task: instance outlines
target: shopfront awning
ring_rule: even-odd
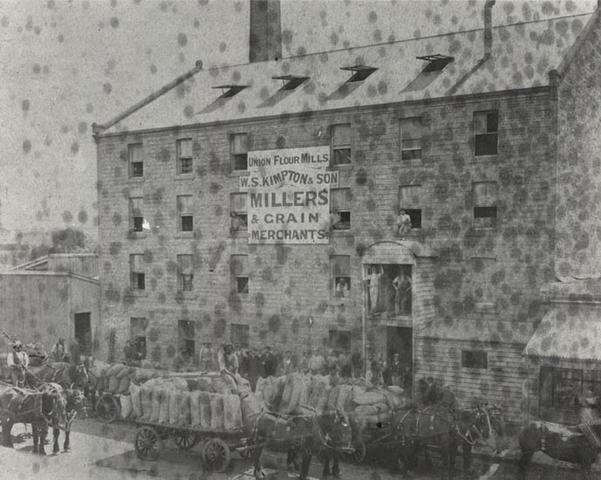
[[[560,305],[554,306],[544,317],[524,350],[524,354],[528,356],[545,357],[578,360],[592,360],[601,361],[601,307],[593,305],[572,305],[568,306]]]

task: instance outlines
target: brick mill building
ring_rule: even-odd
[[[98,152],[98,185],[101,304],[105,343],[100,341],[101,355],[120,353],[124,340],[136,337],[145,342],[148,359],[168,366],[178,354],[197,355],[201,344],[235,343],[256,346],[268,345],[300,353],[318,346],[381,353],[389,360],[397,352],[416,380],[429,375],[453,387],[463,405],[478,395],[502,406],[510,420],[539,412],[538,389],[541,367],[559,368],[542,348],[525,357],[524,348],[554,307],[540,291],[549,282],[599,269],[599,155],[599,14],[595,13],[491,27],[492,2],[485,2],[483,29],[282,58],[278,2],[251,2],[250,60],[248,64],[202,69],[201,64],[107,123],[94,126]],[[288,158],[285,171],[334,172],[334,180],[315,196],[289,184],[265,185],[258,195],[243,180],[273,170],[255,168],[263,158]],[[316,209],[305,219],[277,217],[286,207]],[[328,159],[325,166],[306,166],[293,158],[314,158]],[[280,233],[304,223],[301,233]],[[326,191],[325,203],[314,202]]]

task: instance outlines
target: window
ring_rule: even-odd
[[[416,57],[416,59],[428,62],[416,78],[409,83],[402,92],[418,91],[424,89],[427,87],[437,79],[446,66],[454,60],[454,58],[445,55],[437,54],[421,56]]]
[[[329,347],[335,351],[338,352],[342,351],[348,353],[351,349],[351,334],[349,331],[337,330],[329,330]]]
[[[406,160],[421,159],[422,155],[422,144],[423,126],[421,117],[414,117],[401,119],[400,124],[401,148],[401,159]]]
[[[386,317],[393,318],[399,316],[407,316],[412,314],[412,299],[413,295],[412,284],[413,280],[412,275],[412,266],[404,264],[369,264],[364,266],[364,278],[367,288],[367,312],[371,315],[382,315]]]
[[[462,358],[461,363],[463,368],[480,369],[488,369],[487,351],[475,350],[474,351],[468,350],[462,350]]]
[[[184,254],[180,255],[177,255],[178,281],[178,291],[185,292],[189,292],[193,290],[193,266],[192,255],[188,254]]]
[[[330,189],[331,200],[332,229],[337,230],[349,230],[351,227],[351,192],[350,188],[342,188],[338,189]]]
[[[130,339],[133,343],[133,346],[135,350],[140,356],[142,359],[146,358],[147,345],[146,344],[146,339],[147,319],[143,317],[130,317]]]
[[[230,261],[230,269],[232,277],[232,288],[235,293],[242,294],[249,294],[248,255],[232,255]]]
[[[192,139],[181,139],[176,141],[177,153],[177,168],[178,174],[189,174],[193,172],[192,144]]]
[[[232,170],[247,170],[248,135],[245,133],[240,133],[231,135],[230,144],[232,164]]]
[[[230,215],[231,223],[230,227],[232,233],[247,230],[248,226],[247,208],[246,204],[247,200],[247,193],[232,193],[230,196]]]
[[[178,216],[179,218],[179,232],[192,232],[194,228],[193,211],[193,199],[192,195],[179,195],[176,199]]]
[[[339,125],[332,125],[331,130],[332,165],[342,165],[351,163],[351,124],[341,124]]]
[[[555,407],[564,410],[575,410],[576,404],[575,400],[590,389],[596,395],[601,395],[601,372],[594,370],[588,370],[541,366],[540,372],[539,387],[541,407]]]
[[[143,261],[143,254],[132,254],[129,256],[130,270],[130,289],[138,291],[145,291],[145,277]]]
[[[357,65],[349,67],[343,67],[340,69],[352,72],[352,76],[347,80],[347,84],[348,83],[362,82],[378,69],[377,68],[361,65]]]
[[[474,112],[475,154],[476,156],[491,155],[497,155],[498,133],[498,111],[489,111],[487,112]]]
[[[497,201],[497,182],[473,182],[473,189],[474,213],[474,228],[491,228],[495,226],[497,221],[497,209],[496,205]]]
[[[246,349],[249,345],[249,325],[245,324],[230,324],[230,340],[233,346],[240,346]]]
[[[410,229],[421,229],[422,223],[421,198],[421,185],[405,185],[399,187],[399,222],[398,226],[399,230],[405,228],[406,230],[406,225],[403,224],[403,211],[410,217]]]
[[[186,359],[192,359],[195,355],[195,326],[193,321],[187,320],[178,320],[178,339],[179,351],[180,355]]]
[[[336,298],[342,298],[350,296],[351,281],[350,268],[350,255],[333,255],[330,257],[331,279],[331,290]]]
[[[130,177],[143,177],[144,172],[143,163],[143,157],[142,144],[140,143],[138,144],[132,144],[128,145],[128,152],[129,174]]]
[[[143,232],[144,230],[143,202],[143,197],[136,197],[134,198],[130,198],[129,202],[130,210],[130,230],[134,232]]]

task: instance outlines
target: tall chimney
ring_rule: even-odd
[[[490,58],[492,49],[492,8],[496,2],[495,0],[487,0],[484,7],[484,58],[486,59]]]
[[[281,12],[280,4],[280,0],[250,0],[250,23],[249,46],[249,63],[271,60],[279,60],[282,56]]]

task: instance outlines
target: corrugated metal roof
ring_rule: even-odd
[[[319,111],[358,106],[375,105],[414,100],[491,92],[548,85],[548,72],[558,67],[593,14],[585,14],[497,27],[493,28],[493,45],[491,57],[483,63],[483,30],[475,30],[286,58],[281,60],[202,70],[171,91],[142,108],[107,131],[138,130],[242,119],[308,111]],[[417,82],[421,88],[410,87],[428,63],[416,57],[435,54],[451,56],[455,59],[429,82]],[[346,84],[350,74],[340,68],[361,65],[377,68],[365,81]],[[286,75],[307,76],[311,78],[294,90],[280,90],[283,82],[271,78]],[[217,100],[221,93],[211,87],[236,84],[249,86],[231,98]]]
[[[553,308],[546,314],[525,348],[524,354],[529,356],[546,357],[579,360],[596,360],[601,361],[601,307],[593,305],[559,305]]]

